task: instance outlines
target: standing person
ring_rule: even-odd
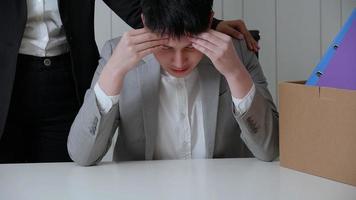
[[[113,161],[167,159],[220,158],[243,157],[255,157],[264,161],[273,161],[278,155],[278,114],[267,86],[267,82],[260,65],[254,53],[248,50],[244,42],[235,40],[225,34],[210,29],[212,17],[212,0],[142,0],[142,18],[145,28],[125,32],[122,37],[108,41],[104,46],[101,58],[90,88],[86,93],[84,102],[72,126],[68,140],[68,148],[71,158],[80,165],[94,165],[99,163],[110,147],[113,135],[118,130],[114,151]]]
[[[85,91],[90,85],[91,80],[98,63],[99,55],[94,36],[94,9],[95,1],[85,0],[80,1],[66,0],[1,0],[0,5],[0,22],[1,26],[0,37],[0,163],[29,162],[71,161],[66,148],[68,133],[73,120],[83,100]],[[141,22],[136,23],[140,16],[139,0],[103,0],[111,8],[131,26],[135,28],[140,27]],[[221,22],[219,26],[235,28],[235,26]]]

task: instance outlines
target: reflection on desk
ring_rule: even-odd
[[[113,163],[110,162],[91,167],[81,167],[73,163],[12,164],[0,164],[0,200],[23,199],[86,199],[155,199],[192,199],[197,200],[201,199],[234,200],[238,199],[289,200],[311,200],[356,200],[356,187],[351,186],[280,167],[278,162],[268,163],[252,159],[227,159],[193,160],[144,161]]]

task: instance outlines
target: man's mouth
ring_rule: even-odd
[[[184,73],[185,72],[190,68],[188,67],[184,68],[171,68],[171,70],[175,73]]]

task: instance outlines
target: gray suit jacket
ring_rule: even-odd
[[[135,69],[131,70],[125,77],[118,105],[114,106],[107,115],[100,113],[95,94],[93,88],[103,68],[110,57],[119,40],[119,38],[106,42],[103,48],[101,58],[92,82],[91,88],[87,90],[84,102],[72,126],[68,140],[68,150],[72,159],[80,165],[92,165],[98,163],[109,149],[115,130],[118,129],[118,137],[115,145],[113,161],[132,160],[149,160],[153,158],[158,122],[158,106],[160,75],[160,66],[153,55],[145,56]],[[278,115],[277,111],[267,87],[267,83],[259,63],[255,55],[247,49],[244,41],[235,41],[235,47],[242,61],[251,75],[256,87],[256,93],[251,106],[249,110],[241,116],[235,115],[231,94],[226,80],[215,68],[208,58],[204,57],[197,67],[201,83],[201,89],[203,97],[203,108],[205,137],[208,157],[213,158],[244,157],[254,156],[265,161],[270,161],[278,157]]]

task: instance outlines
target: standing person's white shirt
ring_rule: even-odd
[[[40,57],[48,57],[60,55],[64,53],[69,52],[69,47],[64,30],[60,16],[57,0],[27,0],[27,20],[25,29],[21,44],[19,51],[20,54],[30,55]]]

